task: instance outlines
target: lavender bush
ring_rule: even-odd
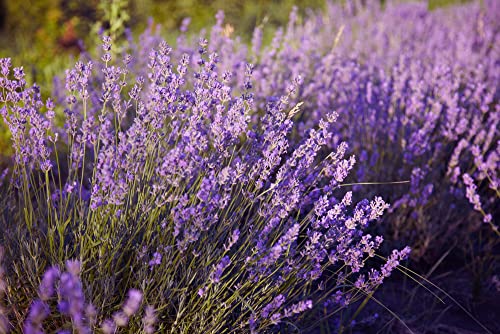
[[[201,38],[196,55],[184,54],[174,63],[171,48],[163,41],[148,53],[146,65],[143,57],[124,56],[122,60],[113,58],[110,37],[104,37],[101,61],[79,62],[66,73],[64,98],[41,100],[39,86],[27,86],[22,68],[11,68],[11,59],[1,59],[1,113],[12,134],[14,165],[3,209],[8,266],[6,302],[13,329],[31,333],[75,330],[79,332],[101,331],[108,334],[126,326],[131,331],[185,333],[257,332],[296,328],[306,323],[312,308],[331,317],[349,305],[370,295],[409,252],[409,248],[393,252],[382,266],[374,257],[383,239],[362,232],[389,207],[380,197],[354,202],[352,192],[343,190],[343,183],[354,164],[354,157],[346,157],[347,144],[341,143],[331,150],[332,131],[338,116],[333,110],[292,145],[288,138],[301,105],[288,102],[299,88],[300,79],[291,80],[284,95],[270,98],[262,109],[255,105],[252,88],[253,65],[241,66],[242,85],[236,84],[230,71],[222,71],[218,54],[209,51],[209,42]],[[137,77],[131,68],[148,67]]]
[[[286,29],[278,29],[270,45],[262,46],[262,26],[256,27],[250,47],[231,35],[220,12],[215,26],[192,41],[187,34],[189,20],[184,21],[174,49],[162,41],[158,28],[152,26],[135,42],[128,31],[128,43],[117,48],[104,36],[102,52],[96,57],[85,53],[63,79],[55,77],[53,99],[42,100],[38,86],[27,86],[22,68],[12,68],[10,59],[0,59],[1,113],[12,134],[14,168],[1,173],[2,244],[6,245],[5,274],[0,271],[0,291],[6,304],[0,311],[0,325],[12,331],[101,331],[109,334],[121,329],[136,332],[263,332],[311,330],[321,317],[343,328],[342,310],[348,309],[349,321],[356,302],[369,297],[409,253],[408,247],[381,261],[382,235],[402,247],[411,244],[413,259],[435,262],[449,248],[467,238],[473,249],[474,266],[487,265],[498,242],[499,100],[498,6],[493,0],[430,12],[421,4],[386,4],[384,10],[371,2],[367,8],[350,1],[344,6],[329,4],[325,14],[310,12],[304,17],[293,11]],[[369,224],[382,216],[382,224]]]

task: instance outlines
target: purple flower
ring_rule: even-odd
[[[148,305],[145,310],[145,313],[143,319],[142,318],[144,332],[147,334],[153,334],[155,331],[155,327],[154,327],[157,321],[157,316],[156,316],[154,307]]]
[[[262,309],[261,314],[262,318],[267,319],[271,313],[279,309],[285,302],[286,298],[282,295],[278,295],[268,304]]]
[[[229,256],[224,256],[221,260],[215,267],[213,271],[210,275],[210,281],[213,283],[219,283],[219,282],[224,270],[231,264],[231,260],[230,260]]]
[[[240,231],[237,229],[235,229],[232,233],[231,237],[227,245],[224,245],[224,249],[225,251],[229,251],[233,245],[237,243],[238,240],[240,235]]]
[[[52,267],[46,271],[43,276],[39,289],[39,296],[42,301],[48,301],[54,295],[55,289],[56,280],[58,280],[60,276],[60,271],[58,267]]]
[[[312,301],[310,300],[305,300],[293,305],[289,308],[285,309],[284,313],[284,317],[290,317],[294,314],[299,314],[309,309],[312,309],[313,305]]]
[[[123,306],[123,312],[129,317],[130,317],[135,314],[138,310],[141,304],[143,295],[141,291],[135,289],[131,289],[128,293],[128,298]]]
[[[27,317],[24,324],[23,328],[23,332],[29,334],[34,334],[43,333],[42,324],[46,317],[50,314],[50,310],[48,305],[44,302],[40,300],[37,300],[32,303]]]
[[[151,268],[151,269],[155,266],[160,265],[162,260],[162,256],[161,253],[157,252],[156,251],[153,255],[153,258],[149,261],[149,265]]]

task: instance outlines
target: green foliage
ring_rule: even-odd
[[[184,17],[191,17],[191,28],[195,31],[205,28],[215,22],[214,17],[218,10],[222,10],[225,12],[226,20],[234,29],[235,34],[242,36],[248,40],[255,26],[267,19],[269,27],[275,28],[286,24],[291,9],[296,6],[303,11],[307,8],[322,8],[325,4],[325,0],[309,0],[305,1],[287,0],[283,0],[271,1],[267,0],[245,1],[238,2],[234,1],[214,0],[215,1],[199,0],[173,1],[144,0],[146,1],[135,0],[131,0],[131,7],[139,10],[140,15],[146,17],[151,16],[155,21],[160,23],[169,31],[176,30]]]
[[[462,4],[468,2],[468,0],[428,0],[428,6],[429,10],[433,10],[438,8],[451,5]]]
[[[109,36],[114,40],[117,40],[124,35],[125,29],[127,24],[130,19],[129,10],[129,0],[104,0],[98,4],[98,11],[103,14],[101,20],[96,22],[92,27],[93,33],[92,35],[98,38],[98,33],[101,32]]]

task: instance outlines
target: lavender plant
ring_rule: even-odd
[[[337,112],[326,113],[316,126],[289,140],[301,104],[290,103],[302,83],[299,78],[289,80],[287,90],[279,97],[270,97],[262,108],[255,105],[253,89],[253,65],[240,66],[241,85],[230,70],[220,70],[230,64],[208,49],[219,50],[202,37],[195,53],[174,57],[172,48],[163,41],[148,53],[147,62],[127,55],[120,60],[112,58],[110,37],[104,37],[101,61],[81,61],[66,72],[65,95],[43,101],[38,86],[27,86],[22,68],[11,68],[10,59],[0,59],[1,113],[12,134],[14,165],[2,221],[10,234],[4,236],[9,272],[5,282],[13,288],[5,297],[14,331],[37,333],[47,330],[114,333],[122,327],[134,332],[203,333],[246,332],[251,333],[296,328],[310,320],[315,309],[333,317],[353,303],[370,295],[409,253],[409,248],[393,252],[383,265],[374,257],[384,238],[363,233],[371,221],[377,220],[389,206],[379,197],[354,202],[353,193],[342,186],[356,160],[346,156],[347,144],[331,145]]]
[[[86,53],[63,80],[56,78],[53,100],[42,101],[38,86],[27,87],[22,68],[12,69],[9,59],[1,59],[2,115],[11,132],[15,165],[11,175],[3,172],[0,181],[9,186],[2,200],[3,244],[7,245],[7,313],[14,329],[53,330],[116,330],[178,332],[255,332],[287,330],[313,322],[315,311],[332,318],[340,317],[340,311],[373,292],[408,253],[408,249],[394,252],[383,265],[374,257],[383,240],[375,233],[414,247],[413,258],[434,262],[449,247],[467,238],[485,259],[498,244],[499,109],[498,104],[498,5],[493,0],[430,12],[421,4],[386,4],[384,9],[370,2],[366,8],[349,1],[346,6],[329,4],[326,14],[309,13],[302,18],[293,10],[287,28],[278,29],[270,45],[262,45],[262,26],[256,27],[250,47],[225,30],[223,13],[218,13],[216,25],[194,42],[185,35],[190,21],[184,21],[174,50],[161,40],[158,28],[151,25],[136,44],[129,33],[129,45],[119,48],[130,53],[117,60],[107,37],[98,61]],[[389,207],[376,193],[393,203],[380,224],[369,226]],[[71,282],[81,292],[74,296],[63,287]],[[54,293],[47,293],[46,277],[53,277]],[[409,180],[409,185],[387,183]],[[483,266],[475,254],[474,266]]]

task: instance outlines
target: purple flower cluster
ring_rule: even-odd
[[[86,308],[93,308],[90,304],[86,305],[81,283],[79,278],[80,270],[80,263],[76,261],[68,261],[66,263],[66,271],[61,273],[58,267],[51,267],[45,273],[40,284],[38,293],[39,299],[34,301],[31,306],[23,328],[23,332],[28,333],[43,333],[43,321],[51,315],[49,301],[56,295],[56,283],[57,285],[57,297],[58,301],[57,306],[58,312],[63,315],[69,316],[73,326],[79,333],[90,333],[90,328],[89,326],[93,319],[87,319],[85,315]]]
[[[49,171],[52,167],[52,163],[50,159],[50,150],[48,142],[57,140],[51,134],[52,127],[51,120],[54,116],[52,109],[52,104],[50,100],[47,101],[47,113],[42,115],[39,111],[44,105],[41,96],[39,87],[35,85],[29,88],[26,87],[25,75],[22,67],[14,68],[11,74],[11,61],[8,57],[0,60],[0,85],[2,92],[0,96],[0,102],[3,105],[0,112],[11,133],[12,143],[15,150],[15,163],[29,170],[33,168],[38,168],[45,172]]]
[[[66,263],[66,271],[61,272],[58,267],[51,267],[44,274],[38,290],[39,298],[32,303],[23,326],[23,333],[44,333],[43,324],[46,319],[57,314],[68,316],[71,321],[71,326],[77,333],[92,333],[97,322],[98,316],[96,308],[90,303],[86,303],[83,288],[80,277],[81,264],[77,261],[68,260]],[[137,313],[142,303],[142,292],[132,289],[128,291],[128,298],[122,307],[121,311],[116,312],[113,316],[113,320],[103,320],[101,327],[104,332],[114,332],[117,327],[127,327],[128,319]],[[149,308],[146,312],[145,324],[151,329],[155,323],[154,312]],[[57,312],[51,309],[51,301],[57,297]],[[106,330],[113,327],[111,331]],[[66,332],[63,329],[60,333]]]

